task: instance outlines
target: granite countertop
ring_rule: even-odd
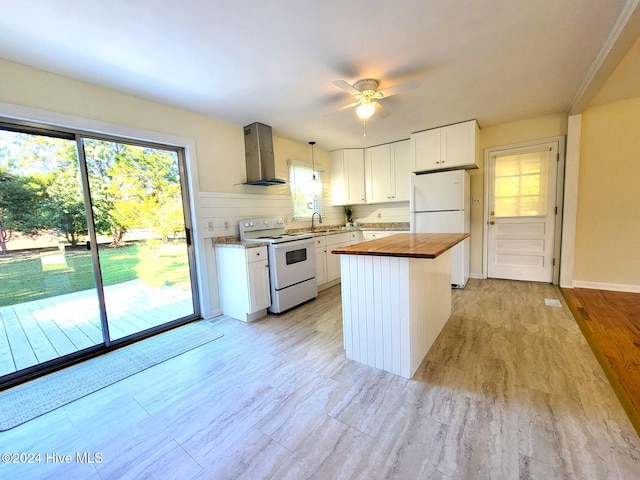
[[[337,254],[383,256],[407,257],[418,258],[435,258],[466,238],[470,236],[468,233],[461,234],[413,233],[402,233],[379,239],[344,247],[333,249],[331,253]]]
[[[366,223],[351,227],[346,227],[343,225],[322,225],[315,228],[313,232],[309,228],[287,229],[287,233],[312,233],[315,235],[328,235],[356,231],[372,230],[381,231],[409,231],[410,227],[409,222],[388,222],[384,223]]]
[[[246,242],[240,241],[239,237],[233,236],[227,236],[225,237],[216,237],[212,238],[212,242],[214,247],[235,248],[241,248],[245,249],[261,247],[270,245],[266,242]]]
[[[371,230],[388,231],[409,231],[409,222],[388,222],[386,223],[369,223],[361,224],[356,227],[346,227],[343,225],[333,225],[317,227],[312,233],[310,228],[287,229],[287,233],[311,233],[315,235],[329,235],[355,231]],[[213,245],[218,247],[239,248],[254,248],[269,245],[265,242],[244,242],[240,241],[239,236],[233,236],[213,237],[211,238]]]

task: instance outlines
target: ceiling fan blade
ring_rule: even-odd
[[[352,102],[352,103],[345,105],[342,106],[330,112],[324,114],[324,116],[328,116],[347,109],[352,108],[360,104],[358,103],[360,102]]]
[[[416,80],[413,80],[394,85],[378,92],[383,94],[384,98],[406,91],[414,89],[420,87],[420,82]]]
[[[343,80],[335,80],[337,81],[333,81],[333,84],[349,93],[349,94],[356,95],[361,93],[361,92],[351,85],[345,81]]]
[[[358,105],[359,105],[360,102],[352,102],[352,103],[345,105],[342,106],[337,109],[337,111],[339,111],[354,107]]]
[[[391,113],[391,112],[380,103],[379,102],[375,102],[376,108],[376,112],[381,118],[385,118],[392,114]]]

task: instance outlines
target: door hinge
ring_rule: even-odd
[[[556,205],[555,210],[555,215],[559,214],[558,213],[558,208]]]
[[[555,161],[559,162],[559,153],[557,153],[557,160]]]
[[[554,257],[552,260],[552,266],[555,266],[556,262],[556,260]]]

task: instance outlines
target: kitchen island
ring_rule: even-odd
[[[411,379],[451,314],[451,266],[450,249],[470,234],[421,234],[405,233],[335,249],[331,252],[341,256],[343,327],[344,344],[347,358]]]

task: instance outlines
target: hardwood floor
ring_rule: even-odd
[[[102,343],[103,338],[96,293],[92,289],[13,305],[0,307],[0,377]],[[114,340],[154,327],[193,313],[193,307],[191,293],[173,288],[152,288],[137,279],[104,288],[109,318],[110,338]]]
[[[636,479],[640,470],[640,440],[555,286],[495,280],[471,280],[466,289],[453,291],[453,313],[413,380],[409,380],[345,359],[342,340],[339,286],[323,291],[316,300],[284,314],[272,315],[250,325],[224,317],[214,324],[226,336],[138,374],[0,435],[0,443],[5,451],[41,454],[40,464],[0,464],[0,478],[136,479],[141,478],[212,479],[356,478],[361,479]],[[98,463],[78,463],[75,455],[87,453]],[[562,308],[545,306],[544,298],[560,299]],[[53,462],[53,454],[72,456],[70,463]]]
[[[562,293],[577,322],[604,370],[636,430],[640,436],[640,294],[575,288],[576,289],[562,289]]]

